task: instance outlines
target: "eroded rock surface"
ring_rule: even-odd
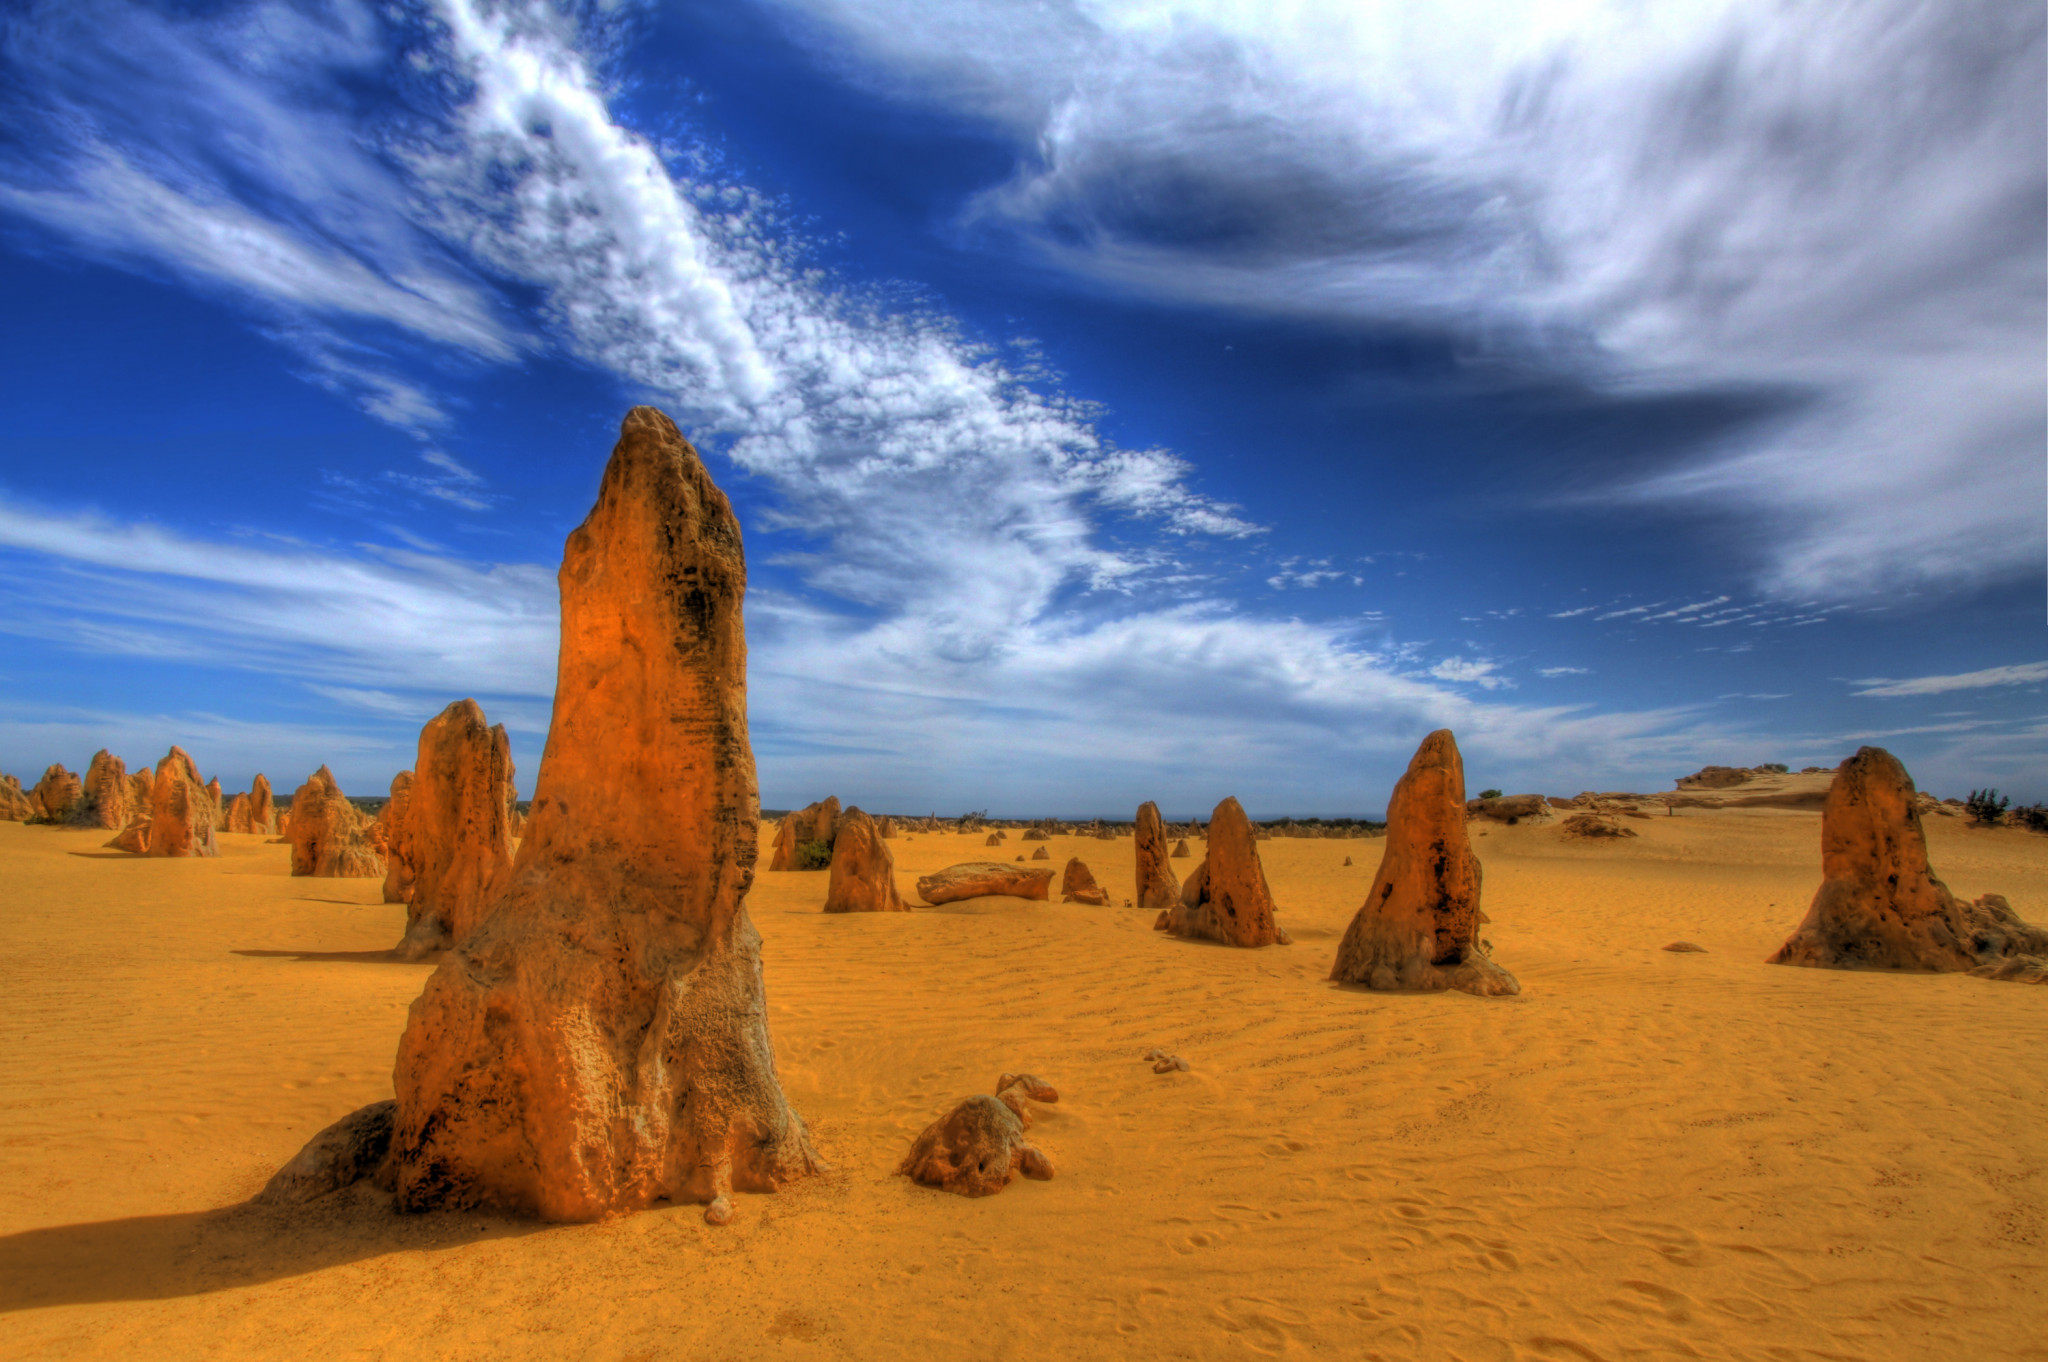
[[[1829,790],[1822,819],[1822,882],[1800,927],[1769,960],[1774,963],[1817,967],[1972,972],[1990,978],[2048,981],[2048,932],[2019,920],[2003,897],[1989,894],[1972,902],[1958,901],[1931,870],[1912,780],[1901,763],[1885,749],[1865,746],[1839,767]]]
[[[412,1007],[398,1055],[392,1163],[397,1202],[404,1209],[488,1204],[556,1220],[593,1220],[667,1200],[709,1202],[712,1221],[731,1215],[732,1191],[768,1191],[820,1168],[803,1123],[783,1099],[768,1035],[759,939],[744,909],[758,846],[758,802],[745,699],[744,562],[739,523],[692,448],[662,412],[638,406],[627,415],[589,517],[569,537],[560,574],[561,640],[553,715],[527,828],[508,886],[485,921],[448,954]]]
[[[1493,961],[1481,936],[1481,868],[1467,837],[1463,766],[1453,735],[1447,728],[1426,736],[1389,800],[1385,850],[1372,887],[1341,942],[1330,978],[1379,990],[1426,991],[1453,989],[1484,996],[1518,994],[1519,982]]]
[[[414,960],[459,943],[482,921],[511,869],[513,848],[506,793],[511,784],[509,738],[502,725],[489,726],[481,707],[471,698],[451,703],[422,729],[402,820],[397,826],[410,883],[406,932],[395,950]]]
[[[991,862],[972,862],[954,865],[920,878],[916,886],[918,894],[925,902],[935,905],[982,896],[1003,896],[1042,901],[1048,898],[1052,871]]]
[[[1050,1158],[1024,1138],[1033,1120],[1026,1100],[1057,1102],[1057,1092],[1031,1075],[1003,1074],[998,1081],[996,1094],[968,1097],[919,1135],[897,1171],[921,1184],[968,1197],[990,1196],[1006,1187],[1018,1172],[1036,1180],[1049,1180],[1055,1174]]]
[[[151,857],[213,857],[218,855],[217,839],[218,813],[205,784],[200,781],[193,761],[182,748],[174,746],[156,766],[152,781],[152,802],[147,833],[146,854]]]
[[[291,845],[291,875],[301,876],[352,878],[381,878],[385,872],[383,859],[376,849],[372,820],[348,801],[325,764],[295,791],[285,830]]]
[[[131,800],[132,788],[124,762],[102,748],[93,756],[84,779],[81,799],[69,818],[74,825],[114,830],[125,828],[136,811]]]
[[[830,913],[859,912],[910,912],[897,886],[892,855],[877,823],[857,807],[847,809],[838,822],[824,911]]]
[[[67,823],[83,799],[83,786],[79,776],[59,764],[52,764],[28,794],[35,816],[48,823]]]
[[[1237,800],[1231,796],[1217,806],[1208,827],[1207,855],[1181,886],[1181,896],[1172,906],[1161,911],[1154,927],[1182,937],[1207,939],[1233,946],[1252,948],[1287,943],[1289,938],[1276,922],[1271,892],[1257,851],[1255,830]]]
[[[35,815],[35,809],[17,777],[10,775],[0,775],[0,821],[12,821],[25,822]]]
[[[1595,812],[1579,812],[1564,818],[1559,830],[1564,837],[1586,839],[1635,837],[1639,835],[1635,830],[1619,823],[1611,815]]]
[[[1170,866],[1167,834],[1156,803],[1148,801],[1138,808],[1135,824],[1136,906],[1148,909],[1168,909],[1179,900],[1181,885]]]
[[[387,903],[407,903],[411,900],[414,878],[406,836],[406,820],[410,807],[413,772],[405,769],[395,775],[390,785],[387,801],[378,817],[386,850],[386,868],[382,891],[383,901]]]

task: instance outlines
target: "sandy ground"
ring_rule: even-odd
[[[1294,945],[1250,953],[1165,939],[1141,910],[984,901],[903,915],[823,917],[824,874],[762,874],[755,892],[781,1077],[835,1171],[794,1191],[740,1198],[735,1224],[715,1230],[686,1205],[593,1226],[545,1226],[476,1213],[397,1217],[366,1190],[286,1213],[241,1205],[318,1127],[389,1092],[394,1043],[428,968],[380,959],[403,925],[374,882],[289,879],[285,847],[232,836],[220,861],[146,861],[99,854],[100,835],[0,824],[0,1354],[7,1357],[978,1358],[1317,1356],[1356,1358],[1999,1358],[2048,1356],[2048,987],[1765,967],[1818,884],[1817,814],[1754,808],[1635,821],[1643,837],[1620,845],[1562,843],[1552,827],[1490,827],[1480,839],[1496,957],[1522,979],[1521,998],[1381,997],[1323,981],[1335,944],[1373,874],[1378,842],[1274,840],[1263,854]],[[975,1202],[916,1187],[890,1173],[914,1134],[953,1100],[1021,1067],[1062,1091],[1033,1133],[1060,1173]],[[2003,891],[2028,918],[2048,918],[2048,838],[1929,820],[1935,866],[1960,893]],[[906,894],[919,871],[989,855],[978,837],[919,835],[893,844]],[[1131,894],[1132,843],[1056,839],[1053,866],[1079,851],[1119,902]],[[1193,1072],[1156,1077],[1138,1056],[1158,1044],[1188,1057]],[[1682,937],[1707,955],[1659,951]]]

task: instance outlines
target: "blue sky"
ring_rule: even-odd
[[[1257,815],[1376,812],[1423,732],[1453,727],[1476,789],[1658,788],[1703,763],[1833,764],[1866,741],[1891,747],[1938,794],[1987,783],[2048,800],[2048,387],[2044,13],[2025,3],[1160,3],[755,0],[647,5],[65,3],[11,6],[0,39],[0,768],[28,778],[105,745],[138,762],[179,741],[233,790],[260,769],[287,788],[324,760],[354,793],[381,792],[433,712],[467,694],[508,725],[529,788],[554,681],[554,570],[629,403],[655,401],[697,438],[748,535],[751,721],[766,806],[841,798],[894,811],[1123,813],[1146,797],[1183,816],[1235,793]]]

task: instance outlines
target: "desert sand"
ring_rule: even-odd
[[[1112,907],[988,898],[932,908],[916,902],[917,877],[985,854],[985,834],[922,834],[890,844],[911,913],[822,914],[826,873],[761,871],[749,901],[767,969],[769,1024],[783,1086],[833,1171],[770,1195],[743,1195],[722,1229],[685,1203],[590,1225],[548,1225],[478,1212],[401,1215],[367,1185],[294,1209],[243,1204],[323,1125],[391,1093],[397,1038],[432,966],[390,957],[406,917],[372,879],[290,879],[288,846],[222,833],[219,859],[143,859],[103,850],[105,831],[0,824],[0,1351],[7,1357],[730,1358],[1329,1356],[1367,1358],[2040,1358],[2048,1267],[2048,990],[1968,977],[1789,969],[1762,963],[1800,921],[1819,882],[1817,812],[1756,806],[1633,819],[1636,839],[1570,842],[1548,824],[1472,824],[1495,948],[1523,984],[1519,998],[1378,994],[1325,981],[1336,945],[1376,873],[1381,841],[1271,839],[1258,845],[1290,945],[1245,951],[1158,934],[1134,898],[1133,841],[1053,836],[1050,859],[1085,858]],[[1059,1174],[970,1201],[892,1175],[919,1131],[1006,1071],[1036,1073],[1059,1090],[1030,1131]],[[2002,892],[2026,918],[2048,919],[2048,837],[1930,817],[1932,864],[1959,896]],[[1189,1072],[1153,1073],[1154,1047],[1185,1057]]]

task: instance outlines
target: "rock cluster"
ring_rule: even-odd
[[[1180,897],[1180,882],[1170,867],[1167,834],[1156,803],[1147,800],[1137,811],[1135,822],[1136,905],[1140,908],[1157,910],[1170,908]]]
[[[383,859],[376,849],[373,822],[346,798],[325,764],[294,792],[286,833],[291,845],[291,875],[299,876],[354,878],[381,878],[385,872]]]
[[[920,878],[916,884],[918,894],[928,904],[936,905],[982,896],[1000,896],[1042,901],[1047,900],[1052,872],[1048,869],[1032,869],[991,862],[972,862],[954,865]]]
[[[1272,897],[1256,847],[1256,833],[1237,800],[1230,796],[1217,806],[1208,827],[1208,854],[1182,885],[1179,901],[1160,911],[1154,927],[1182,937],[1210,939],[1230,946],[1255,947],[1288,943],[1289,937],[1276,923]]]
[[[1037,1180],[1049,1180],[1055,1173],[1050,1159],[1024,1138],[1033,1121],[1026,1099],[1055,1104],[1058,1092],[1028,1073],[1000,1075],[995,1094],[968,1097],[920,1134],[897,1171],[921,1184],[968,1197],[992,1195],[1006,1187],[1018,1172]]]
[[[2019,920],[2003,897],[1989,894],[1971,902],[1958,901],[1931,870],[1912,780],[1901,763],[1884,749],[1865,746],[1837,769],[1824,806],[1821,835],[1823,880],[1801,925],[1769,962],[1819,967],[1971,972],[1988,977],[2048,982],[2048,932]]]
[[[910,910],[896,885],[892,855],[877,823],[857,807],[848,808],[839,822],[830,869],[830,879],[823,911],[830,913],[861,912],[901,912]]]
[[[451,703],[422,729],[402,818],[396,825],[398,844],[387,856],[403,860],[410,883],[406,932],[395,950],[415,960],[460,943],[482,921],[512,866],[512,840],[506,795],[511,783],[510,741],[503,725],[489,726],[481,707],[471,698]]]
[[[1463,765],[1453,735],[1447,728],[1426,736],[1389,800],[1385,851],[1371,889],[1341,943],[1329,978],[1381,990],[1434,991],[1450,988],[1484,996],[1518,994],[1518,981],[1492,961],[1479,929],[1487,919],[1481,909],[1481,868],[1467,838]]]
[[[800,864],[799,849],[809,844],[822,843],[829,848],[834,841],[842,805],[835,795],[788,814],[779,823],[769,870],[824,869],[826,863]]]
[[[568,538],[560,574],[561,640],[552,720],[524,839],[507,886],[487,918],[447,955],[412,1008],[396,1061],[391,1174],[400,1208],[499,1206],[552,1220],[591,1221],[668,1199],[705,1201],[714,1224],[732,1215],[732,1191],[767,1191],[820,1168],[802,1121],[785,1103],[769,1042],[759,939],[744,908],[758,848],[756,777],[746,718],[745,569],[739,523],[694,450],[660,411],[638,406],[627,415],[590,515]]]
[[[1516,823],[1527,820],[1546,819],[1552,815],[1550,801],[1538,793],[1469,800],[1465,806],[1468,819],[1485,819],[1505,823]]]
[[[1106,906],[1109,902],[1107,894],[1099,885],[1086,865],[1078,858],[1070,858],[1064,868],[1061,891],[1063,903],[1077,903],[1095,906]]]
[[[1595,812],[1580,812],[1571,815],[1564,819],[1559,829],[1560,833],[1567,838],[1620,838],[1635,837],[1639,835],[1635,830],[1617,823],[1611,815]]]

